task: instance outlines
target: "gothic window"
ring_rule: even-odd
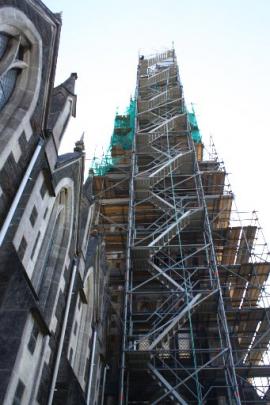
[[[30,130],[29,123],[39,101],[39,93],[42,82],[42,38],[35,24],[21,11],[15,7],[3,6],[1,0],[0,3],[0,66],[0,116],[1,126],[0,131],[1,145],[9,150],[12,150],[13,142],[8,141],[10,137],[6,135],[7,130],[12,129],[15,142],[17,142],[18,135],[23,133],[26,124],[28,129],[27,136],[30,136]]]
[[[86,386],[84,376],[88,369],[87,356],[89,352],[89,343],[92,334],[91,329],[93,316],[94,296],[94,272],[91,266],[87,278],[84,283],[84,292],[87,300],[87,304],[83,304],[80,313],[77,312],[73,315],[76,316],[76,321],[78,325],[76,328],[76,333],[77,337],[76,342],[74,346],[74,356],[73,369],[82,387]],[[78,295],[78,301],[82,300],[81,299],[79,293]]]
[[[0,111],[4,108],[12,94],[15,88],[17,79],[22,69],[26,68],[27,64],[23,61],[24,49],[21,44],[21,37],[12,37],[0,31]]]
[[[69,246],[70,241],[72,214],[72,193],[70,188],[62,188],[57,195],[48,221],[47,228],[40,245],[38,244],[39,240],[40,232],[38,234],[37,241],[34,245],[31,258],[35,260],[35,270],[32,277],[32,282],[35,289],[39,295],[40,303],[44,308],[46,307],[48,311],[48,316],[51,316],[52,305],[56,296],[61,275],[64,270],[65,261]]]
[[[8,36],[3,33],[0,33],[0,59],[2,58],[4,54],[7,47],[8,41]]]

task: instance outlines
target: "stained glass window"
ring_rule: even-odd
[[[19,74],[19,70],[17,69],[11,69],[6,72],[0,77],[0,112],[6,104],[14,90],[18,74]],[[1,65],[1,60],[8,46],[9,37],[5,34],[4,33],[0,33],[0,63]]]
[[[5,105],[13,92],[13,91],[15,87],[16,81],[18,74],[18,70],[16,69],[11,69],[0,78],[0,112]]]
[[[0,32],[0,59],[2,58],[4,54],[7,47],[8,41],[8,36],[5,34]]]

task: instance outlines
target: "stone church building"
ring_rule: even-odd
[[[94,229],[95,213],[91,188],[91,176],[84,182],[84,148],[83,139],[78,140],[72,152],[63,155],[59,155],[59,148],[70,118],[76,114],[75,73],[60,85],[54,88],[54,81],[61,27],[61,16],[53,13],[39,0],[0,0],[0,7],[0,403],[5,405],[34,404],[101,404],[104,391],[103,378],[105,371],[103,332],[106,326],[106,284],[107,276],[103,253],[104,245],[100,236]]]

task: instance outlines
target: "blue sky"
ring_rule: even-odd
[[[257,210],[267,238],[270,242],[269,202],[269,138],[270,50],[270,0],[168,0],[127,1],[84,0],[45,0],[45,4],[54,12],[63,11],[63,24],[57,73],[56,84],[64,80],[73,71],[78,73],[77,89],[78,99],[77,118],[72,122],[63,142],[63,151],[69,150],[85,130],[87,158],[100,153],[102,145],[106,151],[112,131],[114,114],[117,107],[124,109],[134,91],[138,52],[161,50],[174,42],[181,76],[187,101],[194,103],[204,140],[207,145],[210,133],[213,137],[218,153],[224,159],[238,203],[240,210]]]

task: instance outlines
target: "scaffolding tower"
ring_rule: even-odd
[[[270,338],[268,277],[270,269],[269,254],[255,213],[239,213],[236,209],[224,165],[219,160],[213,146],[207,151],[203,146],[194,111],[189,113],[186,108],[174,49],[146,58],[142,54],[139,58],[132,143],[124,149],[122,139],[129,131],[119,133],[120,142],[111,146],[111,155],[115,163],[101,173],[97,171],[93,181],[98,215],[97,228],[105,237],[107,261],[111,272],[110,287],[111,304],[110,325],[108,332],[108,362],[110,367],[106,392],[107,399],[118,404],[218,404],[270,404],[270,373],[269,342]]]

